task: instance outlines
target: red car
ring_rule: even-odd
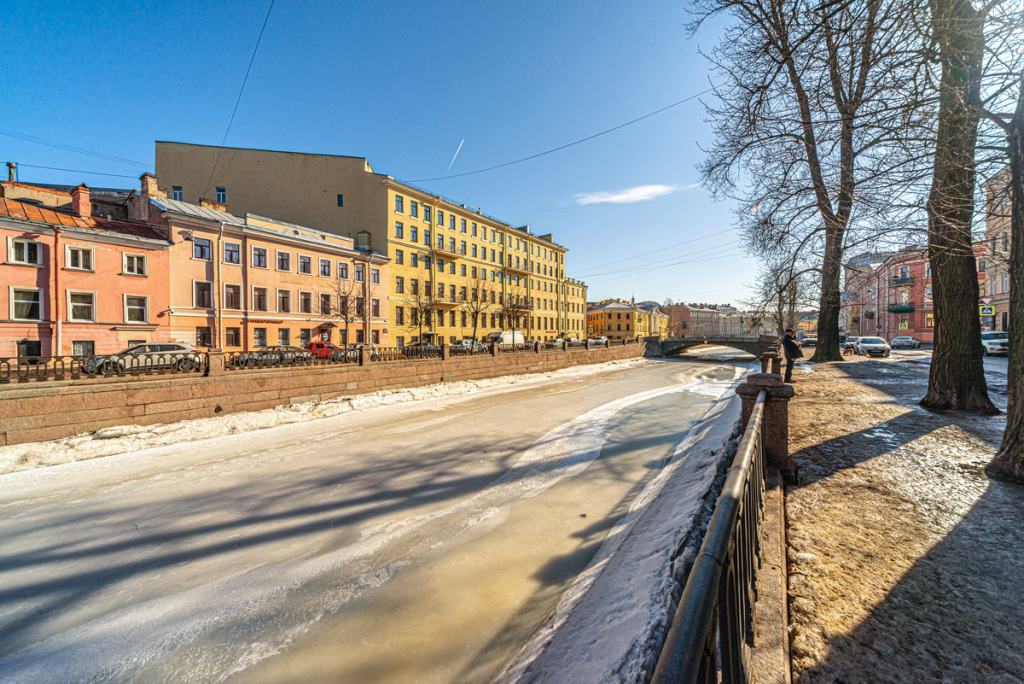
[[[319,341],[312,341],[304,347],[311,352],[315,358],[331,358],[340,351],[338,347],[329,342]]]

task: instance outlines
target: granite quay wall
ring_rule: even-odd
[[[117,425],[166,423],[237,412],[261,410],[289,404],[325,400],[340,396],[423,386],[432,384],[541,372],[643,356],[644,344],[629,344],[604,348],[536,351],[371,363],[282,367],[262,369],[226,370],[222,361],[211,358],[209,374],[96,378],[42,382],[14,383],[0,386],[0,446],[62,438]]]

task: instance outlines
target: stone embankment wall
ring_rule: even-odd
[[[231,371],[212,363],[210,376],[181,375],[99,378],[0,385],[0,446],[67,437],[117,425],[166,423],[229,413],[267,409],[282,405],[330,399],[338,396],[423,386],[430,384],[550,371],[575,366],[643,356],[644,343],[587,350],[549,351],[371,363],[306,366]]]

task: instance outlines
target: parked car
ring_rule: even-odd
[[[406,346],[402,348],[402,355],[408,358],[423,358],[440,356],[440,348],[435,344],[428,342],[418,342]]]
[[[249,367],[264,366],[293,365],[305,363],[316,357],[310,350],[290,345],[274,345],[261,348],[233,356],[231,360],[232,365]]]
[[[855,336],[848,336],[843,344],[843,348],[844,352],[849,351],[856,353],[860,353],[857,350],[857,343],[860,338]]]
[[[461,354],[465,355],[481,353],[487,349],[486,345],[471,339],[461,339],[449,345],[449,350],[450,354],[457,355]]]
[[[323,341],[313,341],[305,345],[305,349],[309,351],[315,358],[336,358],[340,355],[341,351],[337,346],[329,342]]]
[[[600,344],[603,344],[608,342],[608,338],[605,336],[597,336],[593,338],[592,337],[593,342]]]
[[[83,360],[82,371],[88,373],[115,373],[174,368],[180,371],[190,371],[202,367],[202,351],[191,345],[176,343],[136,344],[113,355],[89,357]]]
[[[371,343],[353,343],[349,345],[349,358],[357,360],[359,359],[361,350],[365,349],[369,350],[371,362],[379,360],[379,353],[377,347]]]
[[[1005,331],[986,331],[981,333],[984,355],[1008,355],[1008,333]]]
[[[862,337],[858,339],[857,348],[857,354],[866,356],[889,357],[891,350],[890,345],[881,337]]]
[[[805,335],[801,342],[801,347],[812,347],[816,346],[817,342],[817,334],[813,335]]]
[[[903,348],[916,349],[921,347],[921,341],[918,339],[911,336],[897,336],[891,340],[890,345],[892,349]]]

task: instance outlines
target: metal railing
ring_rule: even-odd
[[[72,356],[0,357],[0,383],[63,380],[69,379],[206,372],[208,362],[206,354],[183,352],[153,352],[155,353]]]
[[[754,604],[757,596],[756,571],[760,562],[759,531],[762,518],[765,486],[763,427],[766,390],[760,390],[748,423],[717,502],[698,554],[689,574],[652,680],[653,684],[684,683],[745,683],[751,680],[749,667],[750,649],[754,644]]]
[[[498,344],[498,351],[500,354],[515,353],[520,353],[533,351],[533,344],[518,344],[506,343],[504,344]]]

